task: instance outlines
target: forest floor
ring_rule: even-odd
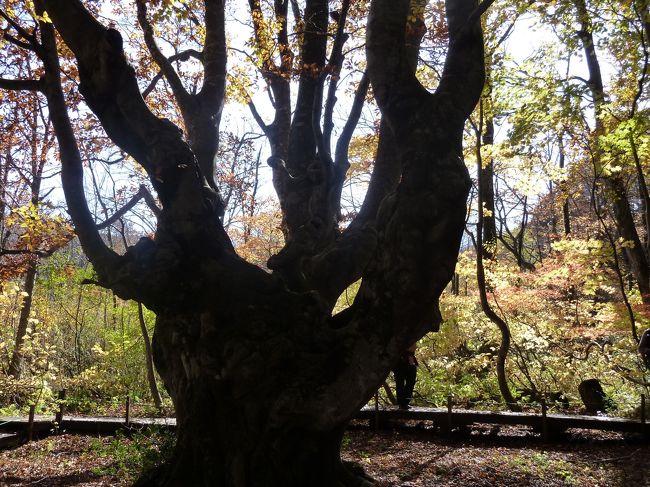
[[[445,437],[424,428],[415,428],[375,431],[364,429],[351,429],[344,437],[344,460],[358,462],[380,487],[407,487],[536,486],[627,487],[650,486],[650,443],[623,435],[597,432],[569,433],[560,441],[545,442],[531,432],[521,428],[493,428],[479,425],[468,432]],[[0,452],[0,486],[30,485],[39,486],[103,486],[131,484],[144,464],[152,461],[151,453],[164,446],[164,435],[101,437],[66,434],[42,439],[14,449]]]

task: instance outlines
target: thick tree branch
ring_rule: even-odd
[[[364,201],[359,213],[333,246],[313,260],[313,274],[319,278],[314,280],[322,283],[319,288],[324,295],[334,299],[350,284],[360,277],[373,254],[377,240],[375,229],[377,216],[382,201],[396,189],[400,180],[402,167],[396,138],[388,123],[388,116],[385,112],[379,130],[379,144],[369,187]],[[393,23],[395,36],[393,40],[398,48],[393,52],[402,59],[394,65],[396,78],[390,81],[397,97],[399,89],[404,88],[403,83],[411,79],[411,90],[405,89],[399,93],[401,106],[415,101],[416,108],[421,109],[420,103],[429,96],[421,87],[415,78],[415,74],[421,38],[426,30],[421,19],[406,19],[406,9],[402,7],[400,11],[404,15],[401,21],[394,16],[396,11],[390,9],[386,10],[389,14],[383,18],[384,22]],[[364,75],[354,101],[350,117],[337,146],[333,181],[330,190],[331,202],[337,196],[340,200],[341,188],[349,163],[347,159],[348,145],[362,108],[367,91],[369,77]],[[395,61],[383,56],[382,63]],[[400,28],[395,27],[395,22],[401,25],[401,35],[397,34]],[[408,122],[396,123],[407,129]],[[331,205],[339,211],[339,201]],[[389,48],[389,44],[383,43],[381,49]],[[428,125],[430,121],[422,121],[420,125]],[[387,25],[383,22],[380,27],[383,30]],[[380,43],[385,40],[384,31]],[[381,64],[382,70],[387,65]]]
[[[360,81],[355,94],[348,118],[337,141],[335,152],[335,164],[339,173],[345,175],[350,165],[348,152],[351,140],[361,115],[370,84],[370,80],[366,70]]]
[[[489,8],[493,4],[495,0],[483,0],[472,12],[469,16],[465,25],[469,28],[477,22],[480,18]]]
[[[366,51],[367,51],[368,70],[376,99],[383,113],[389,117],[395,117],[399,112],[414,111],[428,93],[419,83],[410,67],[405,55],[406,47],[404,42],[409,1],[403,0],[398,0],[393,2],[376,1],[372,3],[369,15]],[[406,101],[409,106],[403,106]]]
[[[440,82],[436,94],[444,94],[450,97],[451,101],[461,112],[465,118],[469,116],[475,107],[474,98],[478,96],[483,88],[485,76],[484,70],[466,70],[468,60],[475,60],[477,56],[483,56],[483,43],[475,41],[482,38],[480,26],[480,16],[491,4],[493,0],[486,0],[474,9],[475,2],[470,0],[446,1],[449,36],[449,49]]]
[[[155,61],[168,81],[179,104],[188,133],[188,141],[196,157],[203,176],[216,193],[217,187],[214,178],[214,157],[218,149],[218,129],[220,121],[225,91],[226,49],[225,43],[224,4],[223,0],[206,0],[206,37],[204,49],[201,58],[204,68],[204,81],[200,92],[196,95],[190,94],[184,87],[181,80],[173,66],[172,61],[164,56],[157,45],[153,33],[153,29],[147,18],[146,1],[137,0],[138,20],[143,30],[147,46]]]
[[[289,82],[293,63],[294,55],[289,44],[287,26],[288,0],[274,0],[273,4],[274,8],[275,22],[277,27],[275,45],[269,33],[265,27],[266,21],[259,0],[249,0],[249,6],[253,24],[255,43],[258,51],[262,57],[258,59],[253,59],[247,54],[253,63],[260,65],[260,73],[269,87],[268,94],[275,112],[273,121],[269,124],[264,123],[255,106],[249,103],[249,107],[255,119],[268,138],[271,148],[272,158],[287,161],[289,130],[291,119],[291,99]],[[287,173],[282,169],[283,165],[273,165],[273,183],[281,203],[286,199],[289,177]],[[276,47],[280,53],[279,65],[274,61],[272,53]]]
[[[146,191],[146,187],[143,185],[141,185],[138,191],[131,197],[129,201],[116,212],[111,216],[101,223],[97,225],[97,229],[100,230],[106,228],[119,220],[139,202],[144,196],[144,191]]]
[[[311,270],[310,275],[313,285],[323,297],[333,304],[346,287],[360,278],[362,272],[373,253],[376,243],[376,234],[373,227],[366,225],[367,221],[355,220],[338,240],[329,248],[314,258],[310,266]],[[340,221],[340,201],[342,189],[347,171],[350,166],[348,156],[349,144],[361,114],[369,86],[369,77],[364,73],[356,92],[348,119],[337,142],[334,165],[329,197],[331,207],[336,209],[338,218]]]
[[[323,96],[324,80],[325,76],[321,75],[321,76],[316,86],[314,100],[314,106],[312,112],[311,127],[312,125],[314,139],[316,143],[318,157],[326,171],[330,173],[334,163],[331,154],[331,146],[327,144],[326,138],[321,128],[322,102]]]
[[[8,14],[4,9],[0,9],[0,17],[4,18],[16,31],[19,35],[27,41],[33,48],[37,48],[39,45],[36,38],[34,34],[30,33],[26,30]]]
[[[290,0],[291,2],[292,12],[294,19],[295,23],[297,24],[301,22],[303,18],[302,13],[298,4],[297,0]]]
[[[218,126],[224,99],[226,82],[226,62],[227,58],[224,14],[225,0],[205,0],[205,25],[206,33],[203,54],[204,78],[202,88],[198,95],[201,102],[211,105],[210,110],[215,118],[215,126]]]
[[[11,35],[7,33],[3,33],[3,39],[23,49],[35,52],[37,48],[34,43],[30,43],[22,41]]]
[[[125,151],[133,156],[147,171],[164,205],[172,200],[181,186],[188,184],[196,186],[194,204],[201,207],[201,182],[196,171],[196,165],[193,153],[182,139],[180,130],[166,119],[159,119],[152,114],[141,97],[133,69],[127,62],[122,47],[121,35],[113,29],[106,29],[89,14],[78,0],[46,0],[45,5],[58,30],[77,58],[81,83],[80,89],[89,106],[98,117],[110,138]]]
[[[153,32],[153,28],[147,17],[147,9],[145,0],[136,0],[138,22],[143,31],[145,43],[154,60],[169,83],[175,96],[178,100],[181,106],[190,102],[190,95],[184,87],[181,80],[173,66],[171,61],[162,53],[157,44]]]
[[[248,106],[252,116],[266,136],[270,138],[271,136],[271,130],[272,124],[271,126],[265,123],[258,111],[256,106],[249,96]]]
[[[145,187],[141,185],[141,189],[143,193],[143,197],[147,205],[152,212],[157,218],[161,216],[162,211],[159,207],[154,197],[149,190]]]
[[[192,57],[200,61],[203,57],[202,53],[193,49],[189,49],[173,55],[168,58],[169,62],[172,63],[176,61],[187,61],[191,57]],[[147,97],[153,90],[158,82],[162,79],[164,75],[162,71],[159,71],[154,77],[149,84],[142,93],[143,98],[147,99]]]
[[[280,74],[285,80],[291,73],[293,66],[294,54],[290,46],[288,32],[288,0],[274,0],[274,9],[276,20],[279,24],[279,28],[277,32],[276,40],[280,55]]]
[[[327,0],[311,0],[306,3],[305,14],[304,40],[302,44],[300,80],[294,113],[289,136],[289,153],[287,159],[287,166],[292,174],[300,175],[304,173],[307,168],[314,160],[316,145],[313,123],[313,111],[316,106],[320,110],[322,106],[322,90],[317,89],[322,82],[320,78],[326,59],[327,33],[329,7]],[[288,215],[287,220],[288,227],[294,229],[305,222],[301,216],[294,216]]]
[[[414,76],[414,64],[409,57],[405,39],[409,0],[373,0],[368,21],[367,48],[368,70],[379,107],[393,131],[398,157],[402,168],[400,181],[395,191],[383,199],[377,217],[378,245],[376,253],[364,272],[363,281],[355,302],[356,311],[374,319],[377,334],[385,333],[388,339],[378,335],[390,347],[403,350],[426,331],[437,327],[441,319],[436,302],[452,276],[464,227],[467,194],[471,185],[467,170],[462,160],[462,138],[465,120],[479,99],[484,80],[484,62],[482,34],[478,22],[458,35],[457,31],[467,20],[478,4],[475,0],[450,0],[446,1],[450,41],[442,82],[435,94],[428,94]]]
[[[44,83],[42,79],[34,80],[36,79],[28,79],[24,80],[10,79],[0,78],[0,89],[12,90],[39,91],[44,91]]]
[[[331,136],[334,125],[333,120],[333,114],[335,105],[337,100],[336,93],[341,70],[344,59],[343,50],[344,45],[349,36],[345,32],[345,25],[350,5],[350,0],[344,0],[338,13],[337,28],[328,65],[326,71],[329,71],[330,81],[324,109],[323,126],[323,144],[329,151],[331,146]]]
[[[265,53],[262,59],[257,60],[261,63],[260,72],[269,87],[268,94],[275,112],[273,122],[268,125],[262,123],[260,119],[250,107],[254,117],[269,139],[271,147],[272,156],[286,161],[290,125],[291,121],[291,99],[289,82],[293,65],[294,54],[289,43],[287,26],[288,0],[274,0],[274,12],[277,29],[276,44],[280,54],[279,65],[273,59],[271,46],[273,42],[265,28],[265,21],[259,0],[249,0],[249,6],[253,22],[255,42],[259,52]],[[273,170],[274,185],[280,201],[284,201],[287,182],[287,175],[282,170]]]
[[[60,68],[54,30],[52,24],[41,22],[41,36],[46,88],[45,92],[48,102],[49,112],[57,137],[62,165],[61,174],[63,188],[68,209],[75,226],[75,231],[84,250],[93,263],[96,271],[102,280],[106,281],[111,280],[111,275],[119,266],[122,259],[108,247],[103,242],[95,226],[94,220],[88,208],[83,185],[83,165],[72,127],[68,115],[60,79]],[[43,6],[41,1],[37,0],[35,4],[38,12],[43,13]]]
[[[54,254],[62,246],[56,246],[52,248],[47,250],[40,250],[18,249],[10,249],[0,248],[0,256],[5,255],[31,255],[36,256],[42,258],[48,257]]]
[[[117,31],[105,28],[92,17],[78,0],[42,0],[54,24],[76,57],[81,81],[80,90],[112,140],[144,166],[149,175],[163,206],[155,242],[145,237],[121,259],[104,245],[87,208],[83,190],[82,165],[77,161],[70,165],[73,176],[63,176],[69,210],[85,250],[97,270],[101,282],[125,299],[136,299],[154,310],[171,304],[163,297],[172,295],[183,301],[193,299],[178,277],[178,266],[184,266],[182,246],[198,249],[207,258],[236,258],[231,243],[218,219],[219,203],[217,195],[207,187],[201,175],[193,152],[183,140],[181,131],[168,120],[155,117],[149,110],[140,95],[134,71],[127,63],[122,47],[121,37]],[[70,131],[66,139],[72,144],[75,136]]]
[[[314,259],[314,275],[319,277],[315,281],[321,282],[320,290],[329,298],[335,299],[347,286],[359,278],[373,255],[377,241],[375,227],[378,211],[384,198],[396,189],[401,175],[401,163],[396,139],[387,122],[388,117],[385,113],[380,125],[379,144],[369,187],[360,212],[332,247]],[[383,4],[380,8],[388,7],[388,15],[375,25],[382,30],[382,36],[378,41],[382,44],[380,49],[390,48],[390,42],[386,43],[386,25],[393,23],[388,35],[396,34],[392,39],[395,44],[393,53],[401,58],[394,66],[395,79],[386,81],[392,83],[390,87],[397,94],[405,80],[412,79],[411,87],[415,88],[416,98],[429,95],[421,87],[415,78],[415,72],[421,38],[425,30],[420,19],[410,20],[407,28],[406,9],[404,4],[398,9],[403,15],[401,21],[396,15],[395,4]],[[334,202],[335,197],[340,199],[341,189],[349,165],[347,151],[352,133],[357,123],[367,93],[369,78],[365,73],[355,97],[350,116],[337,145],[330,197],[332,207],[339,211],[339,202]],[[407,89],[400,93],[400,104],[411,103],[412,91],[406,96]],[[391,63],[395,60],[388,56],[382,58],[382,69],[386,67],[385,62]]]

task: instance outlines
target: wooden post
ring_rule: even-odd
[[[27,441],[30,442],[32,441],[33,437],[34,415],[35,417],[35,405],[33,404],[31,405],[30,405],[28,421],[27,436]]]
[[[642,424],[646,424],[646,399],[645,394],[641,394],[640,416],[640,420]]]
[[[375,394],[375,417],[374,422],[375,430],[379,430],[379,406],[378,402],[379,398],[379,395],[378,390]]]
[[[649,438],[648,437],[648,433],[646,424],[646,398],[645,394],[641,394],[641,403],[640,418],[642,430],[642,433],[645,439]]]
[[[454,274],[451,282],[452,292],[453,295],[458,296],[460,293],[460,280],[459,275],[456,271]]]
[[[647,440],[649,435],[648,434],[645,417],[645,394],[641,394],[641,411],[639,411],[639,415],[641,416],[641,431],[643,434],[643,438]]]
[[[126,398],[125,417],[125,423],[126,427],[130,427],[130,395],[127,395]]]
[[[544,441],[548,441],[549,439],[549,433],[547,415],[547,406],[546,401],[544,397],[543,396],[541,400],[542,418],[542,437]]]
[[[56,415],[55,420],[56,425],[55,426],[55,434],[58,434],[60,432],[64,414],[65,412],[65,405],[66,389],[62,389],[58,395],[59,406],[59,410]]]
[[[451,433],[453,425],[453,403],[452,396],[450,393],[447,398],[447,429],[449,433]]]

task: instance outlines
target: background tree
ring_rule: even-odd
[[[2,266],[0,282],[21,273],[24,277],[22,289],[25,295],[20,312],[20,318],[17,324],[12,355],[7,371],[14,379],[20,379],[24,366],[23,344],[30,326],[32,315],[32,302],[39,258],[50,255],[71,238],[71,229],[56,213],[46,198],[51,191],[43,191],[43,181],[58,175],[56,169],[48,166],[48,155],[54,143],[54,136],[43,101],[37,94],[40,85],[36,83],[30,87],[34,89],[24,96],[9,95],[3,108],[2,121],[4,136],[2,150],[5,154],[0,171],[2,181],[0,189],[0,262]],[[20,47],[10,42],[8,55],[5,62],[10,63],[10,69],[16,77],[27,77],[35,71],[34,60],[22,53]],[[13,81],[1,79],[0,86],[13,87]]]

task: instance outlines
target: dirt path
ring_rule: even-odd
[[[650,444],[639,439],[626,440],[620,435],[597,433],[575,435],[560,443],[544,443],[538,437],[521,433],[516,436],[490,435],[490,429],[474,430],[472,434],[464,438],[452,437],[447,439],[421,431],[398,431],[372,432],[358,431],[349,436],[345,457],[364,465],[366,472],[376,479],[381,487],[395,486],[406,487],[455,487],[528,486],[633,487],[650,486]]]

